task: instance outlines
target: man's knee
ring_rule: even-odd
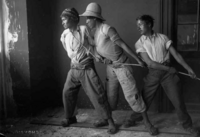
[[[63,89],[63,95],[62,93],[63,97],[68,98],[73,96],[72,92],[69,90]]]

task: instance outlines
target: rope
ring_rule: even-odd
[[[86,52],[87,52],[93,56],[94,58],[98,60],[98,58],[92,53],[91,52],[91,51],[84,46],[84,43],[83,43],[77,38],[75,36],[73,33],[74,32],[71,32],[74,38],[80,43],[83,48],[85,48]],[[80,37],[81,37],[81,33],[79,32]]]
[[[188,73],[178,72],[180,74],[187,76],[192,76],[188,74],[186,74]],[[200,78],[196,77],[195,79],[200,81]]]
[[[125,65],[136,66],[140,66],[140,67],[142,66],[138,64],[134,64],[122,63],[118,63],[116,64]]]
[[[136,66],[140,66],[141,68],[141,65],[137,64],[133,64],[123,63],[119,63],[117,64],[125,65]],[[189,76],[189,77],[192,76],[186,73],[180,72],[178,70],[178,73],[182,75]],[[196,77],[195,79],[200,81],[200,78]]]
[[[90,52],[90,50],[85,47],[83,43],[74,36],[73,33],[71,34],[73,35],[77,41],[79,41],[82,46],[83,47],[84,47],[86,51],[90,53],[95,59],[98,59],[94,54]],[[116,64],[123,65],[136,66],[141,67],[141,65],[137,64],[121,63],[118,63]],[[192,76],[186,73],[180,72],[179,72],[177,73],[187,76],[191,77],[189,76]],[[200,78],[196,77],[195,79],[200,81]]]

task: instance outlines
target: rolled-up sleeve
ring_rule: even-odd
[[[110,27],[109,32],[109,36],[111,41],[114,42],[120,39],[121,39],[119,35],[116,30],[112,27]]]
[[[135,44],[136,53],[138,54],[138,53],[142,52],[146,52],[145,48],[143,46],[141,39],[139,39]]]
[[[164,39],[165,47],[167,50],[168,50],[172,43],[172,39],[171,41],[166,35],[162,35]]]
[[[108,36],[109,35],[111,41],[114,42],[120,39],[121,39],[119,35],[114,27],[111,27],[105,24],[103,27],[103,33]]]
[[[166,43],[166,49],[168,50],[172,43],[173,43],[172,40],[168,40]]]

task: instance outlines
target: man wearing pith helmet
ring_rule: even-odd
[[[129,46],[121,39],[115,28],[108,25],[104,23],[105,19],[101,16],[101,8],[99,4],[95,3],[90,3],[87,7],[85,12],[79,16],[83,16],[87,17],[86,23],[89,28],[91,37],[93,37],[94,42],[96,50],[107,66],[106,70],[107,72],[107,96],[110,106],[112,110],[116,109],[118,98],[119,85],[121,85],[124,95],[127,101],[134,112],[141,113],[143,114],[144,122],[146,127],[151,135],[155,135],[158,134],[158,130],[151,124],[146,113],[142,113],[146,110],[146,106],[141,95],[136,86],[136,82],[133,76],[133,69],[129,66],[123,65],[123,63],[129,63],[129,60],[125,52],[129,54],[133,58],[142,66],[144,66],[143,62],[139,59]],[[95,125],[98,126],[107,125],[107,123],[104,119]],[[126,122],[125,122],[123,127],[127,127],[135,125],[135,123]]]
[[[75,115],[74,117],[74,112],[76,105],[78,93],[81,86],[82,86],[89,98],[97,112],[109,123],[108,133],[113,134],[116,132],[116,128],[112,118],[105,92],[102,84],[96,72],[92,55],[87,51],[90,47],[89,40],[89,35],[86,26],[81,25],[81,26],[78,25],[79,21],[79,14],[75,8],[68,8],[63,11],[61,15],[61,19],[64,30],[61,36],[61,41],[65,50],[67,51],[68,55],[71,60],[71,69],[69,70],[63,91],[63,101],[65,113],[65,118],[61,124],[65,127],[77,122]]]

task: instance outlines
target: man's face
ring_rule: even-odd
[[[96,19],[93,17],[88,16],[86,20],[86,23],[89,28],[92,29],[95,27]]]
[[[137,27],[141,35],[146,35],[146,34],[151,32],[151,28],[149,24],[148,25],[145,21],[139,20],[137,20]]]
[[[62,17],[61,19],[63,27],[66,29],[70,28],[71,27],[73,22],[72,21],[70,18],[71,17],[65,16],[67,17]]]

